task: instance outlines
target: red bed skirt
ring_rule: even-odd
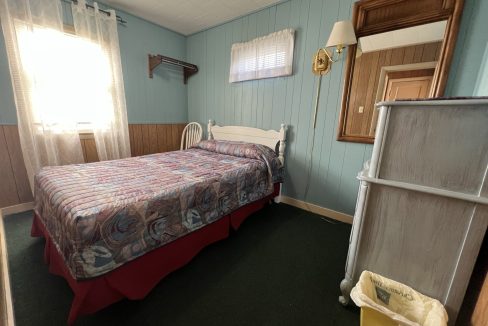
[[[78,316],[94,313],[124,298],[133,300],[142,299],[167,275],[185,265],[204,248],[214,242],[227,238],[232,227],[235,231],[248,216],[264,207],[270,200],[279,194],[279,184],[275,184],[274,193],[267,197],[242,207],[228,215],[202,228],[150,252],[106,274],[89,280],[77,281],[72,277],[61,256],[57,250],[44,226],[36,214],[34,216],[31,233],[32,237],[44,237],[46,241],[44,253],[45,262],[49,265],[49,271],[66,279],[74,293],[74,297],[68,319],[68,324],[72,324]]]

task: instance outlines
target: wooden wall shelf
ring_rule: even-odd
[[[148,64],[149,78],[153,78],[153,70],[162,63],[165,63],[183,67],[184,80],[184,84],[188,84],[187,83],[188,78],[198,72],[198,68],[196,65],[165,56],[161,55],[154,55],[148,54]]]

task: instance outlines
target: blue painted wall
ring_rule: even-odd
[[[283,190],[285,195],[349,214],[354,212],[358,183],[355,177],[365,161],[370,157],[372,145],[335,141],[342,90],[344,60],[335,63],[330,74],[323,77],[314,148],[311,153],[313,135],[311,127],[315,94],[318,80],[311,72],[311,60],[315,51],[325,43],[335,21],[350,19],[352,0],[338,1],[308,0],[291,0],[202,32],[189,36],[187,44],[187,59],[200,67],[199,73],[189,79],[188,100],[189,120],[206,123],[208,119],[215,119],[218,124],[231,124],[278,129],[283,122],[289,125],[286,170],[286,179]],[[296,29],[293,76],[228,84],[231,44],[251,39],[289,27]],[[311,171],[310,184],[306,199],[307,171]]]
[[[148,53],[164,55],[186,61],[186,38],[182,35],[168,30],[146,21],[121,12],[120,14],[127,22],[126,27],[119,25],[119,38],[128,112],[129,123],[179,123],[188,121],[187,100],[187,86],[183,82],[183,74],[181,68],[169,65],[161,65],[155,70],[153,79],[148,78]]]
[[[476,87],[474,93],[475,96],[488,96],[488,44],[487,42],[485,49],[481,67],[480,68],[477,81],[476,83]]]
[[[481,94],[477,92],[477,85],[481,83],[482,79],[482,74],[486,74],[486,70],[481,69],[488,55],[484,56],[485,51],[488,51],[488,0],[465,0],[465,4],[462,19],[452,66],[449,74],[449,78],[446,90],[446,95],[451,96],[482,95],[488,95],[488,94]]]
[[[368,145],[336,141],[336,135],[342,90],[344,61],[335,63],[330,74],[323,78],[316,133],[314,139],[311,127],[311,122],[317,78],[310,71],[311,59],[314,52],[325,43],[335,21],[350,18],[353,0],[338,1],[306,0],[291,0],[191,36],[187,40],[187,58],[200,66],[200,72],[189,80],[188,105],[189,119],[205,123],[210,119],[215,119],[218,124],[233,124],[278,129],[282,121],[290,126],[284,195],[350,214],[354,212],[358,182],[355,178],[364,161],[370,158],[372,146]],[[296,38],[293,76],[232,84],[228,83],[231,45],[289,27],[296,29]],[[461,30],[446,94],[451,95],[473,95],[488,36],[485,22],[488,17],[488,0],[466,0]],[[310,170],[311,175],[308,193],[305,197],[307,186],[307,174]],[[313,138],[316,143],[312,152],[311,148]]]
[[[124,26],[119,24],[118,29],[127,105],[129,123],[175,123],[188,121],[187,114],[187,86],[183,84],[183,76],[181,70],[171,66],[162,66],[155,72],[153,80],[148,78],[147,57],[148,53],[165,55],[185,60],[186,54],[186,37],[126,13],[118,11],[119,15],[123,17],[128,23]],[[3,35],[0,27],[0,124],[16,124],[16,114]],[[69,6],[65,7],[65,17],[70,21]]]

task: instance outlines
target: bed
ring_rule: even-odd
[[[280,131],[232,126],[216,126],[210,121],[208,125],[208,139],[187,150],[162,153],[110,161],[44,168],[35,177],[35,211],[31,235],[46,238],[44,258],[51,272],[65,278],[75,294],[67,323],[72,324],[80,315],[93,313],[123,298],[142,299],[165,276],[186,264],[205,246],[227,237],[231,229],[237,230],[246,217],[258,210],[279,194],[284,161],[286,126],[282,125]]]

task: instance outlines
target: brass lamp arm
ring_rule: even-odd
[[[334,63],[338,61],[339,61],[340,53],[341,52],[337,51],[338,53],[338,55],[337,59],[332,58],[334,57],[334,52],[336,52],[336,51],[332,52],[332,54],[325,48],[321,48],[320,50],[324,51],[329,59],[330,62]]]

